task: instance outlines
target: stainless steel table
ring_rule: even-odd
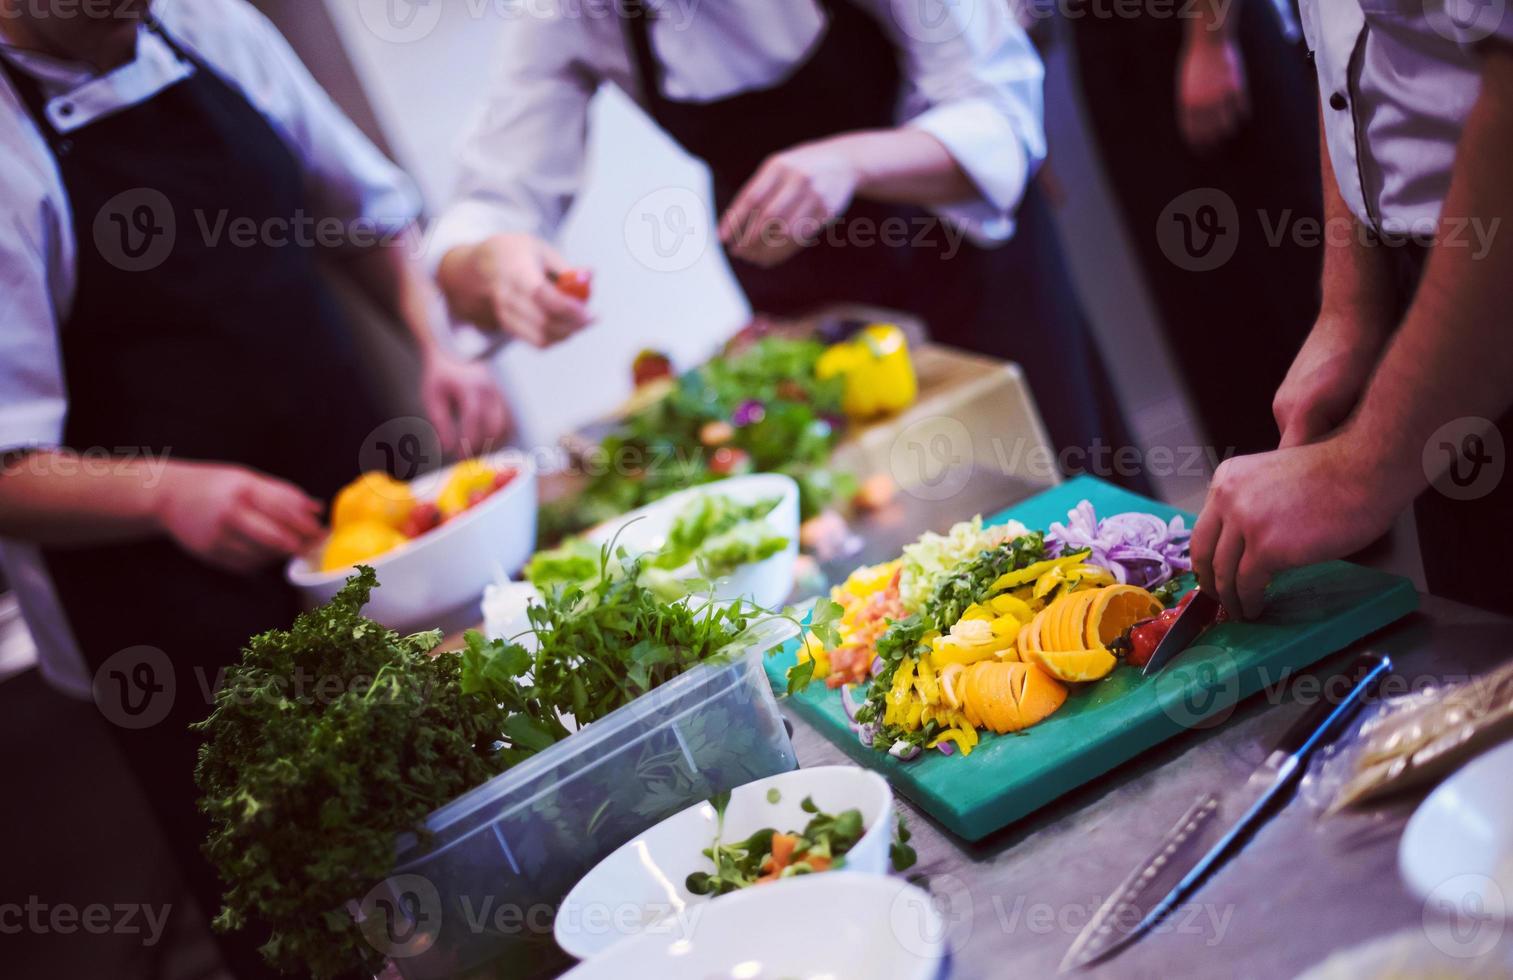
[[[1303,709],[1298,697],[1316,695],[1318,679],[1339,671],[1353,651],[1347,651],[1241,703],[1228,718],[1204,730],[1193,730],[977,844],[962,843],[904,800],[920,861],[908,876],[932,891],[947,920],[957,979],[1053,977],[1063,955],[1090,916],[1203,790],[1241,783]],[[1423,904],[1407,892],[1397,874],[1395,849],[1415,799],[1365,814],[1344,814],[1323,821],[1306,791],[1290,800],[1165,926],[1084,975],[1090,977],[1292,977],[1335,951],[1423,922]],[[1393,655],[1398,685],[1420,685],[1482,673],[1513,655],[1513,620],[1426,595],[1420,612],[1369,638],[1361,644]],[[842,752],[805,722],[793,716],[797,755],[802,766],[849,762]]]

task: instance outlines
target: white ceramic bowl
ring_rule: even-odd
[[[1513,770],[1513,742],[1482,753],[1436,788],[1416,810],[1406,826],[1399,848],[1399,868],[1410,889],[1426,901],[1501,919],[1513,914]]]
[[[845,858],[844,869],[766,884],[726,897],[695,896],[686,889],[685,880],[691,872],[712,870],[712,863],[701,852],[715,841],[717,818],[712,804],[701,803],[675,814],[618,848],[581,879],[561,904],[554,928],[555,939],[565,951],[582,959],[599,953],[631,933],[676,931],[695,907],[725,902],[747,892],[784,891],[803,878],[854,873],[886,875],[895,823],[892,793],[886,781],[874,772],[851,766],[828,766],[792,771],[752,782],[735,789],[726,810],[723,840],[742,840],[764,827],[784,831],[801,830],[813,816],[801,810],[801,802],[809,796],[822,812],[834,814],[853,808],[861,811],[865,833]],[[778,795],[775,803],[767,798],[774,789]]]
[[[624,940],[564,975],[572,980],[620,980],[655,977],[664,980],[778,980],[783,977],[810,980],[936,980],[946,971],[946,927],[930,895],[898,878],[837,872],[804,876],[784,884],[750,889],[690,911],[679,930],[669,933],[646,932]]]
[[[778,610],[792,591],[794,567],[799,551],[799,488],[795,481],[781,474],[754,474],[699,485],[668,496],[621,517],[596,526],[584,536],[600,546],[614,539],[632,555],[661,550],[678,513],[697,495],[720,494],[746,504],[776,497],[780,501],[765,519],[790,542],[786,549],[766,559],[737,568],[732,574],[715,582],[714,596],[721,601],[748,600],[765,609]]]
[[[536,469],[527,457],[507,449],[482,459],[492,467],[514,467],[518,474],[510,484],[440,526],[366,563],[374,568],[381,588],[375,590],[364,615],[399,631],[438,628],[444,619],[464,609],[473,617],[486,586],[502,571],[509,573],[521,568],[535,546],[537,506]],[[292,558],[286,569],[287,580],[298,589],[307,607],[319,605],[333,597],[352,573],[350,568],[325,573],[319,569],[318,553]],[[448,467],[421,476],[410,484],[417,500],[434,501],[454,468]]]

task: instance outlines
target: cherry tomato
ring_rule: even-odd
[[[569,269],[556,274],[555,285],[559,291],[581,301],[587,301],[590,297],[591,292],[590,275],[586,270]]]
[[[749,469],[750,457],[745,451],[734,447],[725,446],[716,450],[712,455],[709,468],[711,472],[719,476],[728,476],[740,470]]]
[[[413,508],[400,529],[402,534],[410,538],[415,538],[437,527],[442,521],[441,514],[438,507],[432,502],[420,502]]]
[[[505,468],[496,471],[493,481],[493,489],[500,490],[507,486],[514,480],[517,475],[517,471],[511,468]]]

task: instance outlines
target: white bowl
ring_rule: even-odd
[[[661,550],[678,515],[694,497],[706,494],[722,494],[745,505],[776,497],[780,501],[766,517],[767,522],[789,541],[788,547],[764,560],[739,567],[732,574],[715,581],[714,597],[724,603],[742,597],[769,611],[779,609],[792,591],[794,567],[799,551],[800,508],[798,484],[782,474],[754,474],[703,484],[675,493],[613,520],[598,525],[587,532],[584,537],[596,544],[602,545],[614,539],[632,555]]]
[[[813,816],[800,808],[807,796],[823,811],[832,815],[852,808],[861,811],[865,833],[846,856],[842,869],[769,883],[727,896],[695,896],[686,889],[685,880],[691,872],[712,870],[712,862],[701,852],[714,842],[718,818],[707,801],[683,810],[622,845],[585,875],[562,902],[554,927],[555,939],[564,950],[582,960],[603,951],[629,934],[654,931],[664,937],[677,932],[695,907],[726,902],[748,892],[783,891],[806,878],[855,873],[883,876],[887,873],[895,824],[892,794],[887,782],[875,772],[851,766],[831,766],[791,771],[746,784],[733,790],[726,812],[722,840],[742,840],[764,827],[786,832],[801,830]],[[767,798],[771,790],[778,791],[776,803]]]
[[[364,563],[373,566],[381,587],[374,592],[364,615],[401,632],[439,627],[443,619],[464,609],[473,617],[486,586],[502,572],[514,572],[528,559],[535,546],[537,506],[536,469],[527,457],[510,449],[482,458],[489,466],[515,468],[518,476],[505,487],[436,528]],[[353,571],[349,568],[328,572],[319,570],[318,553],[292,558],[286,568],[287,580],[298,589],[308,609],[332,599]],[[419,477],[409,485],[418,501],[434,501],[455,467],[447,467]]]
[[[1459,909],[1479,910],[1486,916],[1507,917],[1513,909],[1513,812],[1513,742],[1482,753],[1436,788],[1416,810],[1406,826],[1399,848],[1399,870],[1412,891],[1425,900]]]
[[[780,978],[894,980],[936,980],[945,972],[947,927],[929,894],[897,878],[835,872],[805,876],[782,885],[753,888],[692,910],[678,931],[668,934],[647,932],[624,940],[564,975],[572,980],[621,980],[654,977],[664,980],[776,980]]]

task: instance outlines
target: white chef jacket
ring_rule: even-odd
[[[432,231],[429,254],[434,264],[451,249],[508,231],[551,237],[582,183],[589,101],[600,84],[612,82],[645,106],[623,25],[610,1],[545,0],[527,6],[503,28],[504,43],[485,107],[464,142],[456,197]],[[1028,180],[1046,153],[1042,116],[1043,65],[1003,0],[846,0],[873,15],[899,50],[905,90],[901,92],[898,119],[939,138],[978,188],[979,199],[935,209],[984,244],[1006,240],[1013,234],[1013,217]],[[651,47],[665,70],[663,95],[674,101],[707,102],[780,83],[810,52],[826,27],[826,14],[813,0],[648,0],[659,15],[650,25]]]
[[[1447,191],[1462,125],[1479,94],[1480,61],[1474,45],[1489,38],[1513,43],[1513,13],[1499,0],[1301,0],[1302,26],[1317,69],[1328,152],[1342,197],[1355,216],[1370,228],[1397,235],[1432,235]]]
[[[77,256],[70,207],[53,154],[8,79],[0,74],[0,156],[5,162],[0,194],[0,451],[57,446],[62,436],[67,403],[57,331],[73,305]],[[335,218],[386,231],[405,227],[419,215],[421,199],[408,178],[386,159],[329,100],[270,22],[243,0],[159,0],[152,9],[171,36],[240,90],[269,120],[307,170],[313,218]],[[0,57],[42,82],[50,124],[60,133],[74,132],[116,111],[139,104],[193,72],[154,32],[140,27],[135,59],[102,76],[85,66],[11,48],[0,49]],[[88,696],[89,678],[35,548],[23,543],[0,541],[0,558],[38,645],[42,672],[58,686]]]

